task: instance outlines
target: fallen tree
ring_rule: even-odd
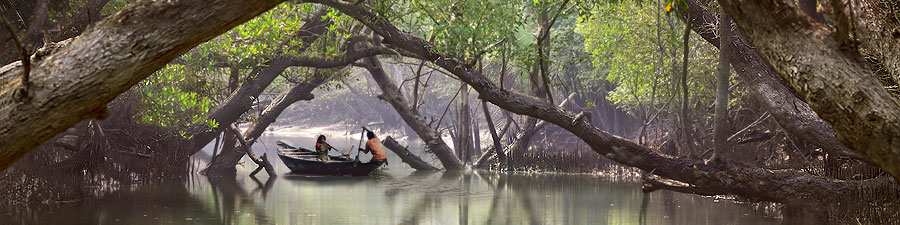
[[[23,62],[15,62],[0,69],[0,79],[3,83],[0,92],[0,114],[7,118],[0,126],[0,167],[6,168],[33,148],[86,118],[105,118],[107,113],[105,104],[173,59],[199,44],[225,32],[275,6],[284,0],[236,1],[212,0],[183,0],[179,1],[141,1],[129,5],[113,15],[102,20],[57,51],[44,55],[36,54],[30,67],[24,66]]]
[[[409,165],[413,168],[417,170],[441,170],[438,168],[433,166],[429,163],[423,160],[418,156],[409,151],[407,147],[403,146],[392,137],[388,136],[383,140],[383,146],[397,154],[401,159],[405,163]]]
[[[325,4],[342,12],[365,24],[371,29],[384,38],[384,43],[408,51],[422,59],[432,62],[446,70],[478,91],[480,98],[513,112],[538,118],[560,126],[583,140],[596,152],[616,162],[643,170],[666,179],[676,180],[685,183],[687,188],[705,195],[735,195],[751,200],[796,204],[805,204],[835,201],[844,196],[860,195],[874,190],[898,192],[898,187],[894,181],[883,177],[861,181],[848,181],[825,178],[794,170],[774,170],[730,164],[722,165],[705,164],[703,161],[662,154],[623,138],[609,134],[592,125],[590,113],[572,114],[548,103],[535,98],[501,89],[486,77],[466,65],[436,51],[432,44],[407,32],[401,31],[386,19],[378,16],[362,6],[340,1],[326,0],[307,0],[311,2]],[[672,186],[660,186],[660,188],[677,189]],[[738,14],[729,12],[736,19]]]

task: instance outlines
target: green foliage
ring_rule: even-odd
[[[203,124],[210,129],[217,127],[218,123],[213,120],[207,120],[204,115],[208,111],[215,106],[215,90],[209,86],[204,78],[191,73],[184,65],[169,65],[154,73],[137,85],[135,89],[142,94],[140,109],[137,115],[140,123],[173,128],[186,138],[190,137],[186,130],[191,124]]]
[[[525,20],[521,12],[525,10],[521,1],[505,0],[460,1],[452,0],[411,0],[389,1],[385,0],[372,3],[383,14],[392,20],[398,21],[404,29],[420,35],[427,39],[431,39],[436,46],[436,51],[455,56],[462,61],[469,62],[474,60],[481,55],[504,45],[514,44],[520,37],[519,32]]]
[[[217,64],[227,64],[238,67],[246,68],[260,65],[268,59],[283,53],[290,54],[296,54],[296,48],[290,48],[281,44],[291,39],[290,45],[295,46],[309,45],[311,43],[301,43],[297,40],[293,40],[292,36],[302,27],[304,18],[312,12],[312,4],[281,4],[275,8],[233,29],[227,33],[197,47],[192,53],[184,57],[197,65],[210,66]]]
[[[301,54],[296,50],[302,48],[308,49],[302,54],[313,55],[331,55],[342,54],[340,47],[351,34],[351,29],[357,22],[333,9],[322,17],[334,22],[315,43],[302,43],[296,36],[308,17],[314,13],[314,4],[283,4],[190,51],[179,59],[176,64],[171,64],[148,77],[135,88],[141,95],[140,113],[136,117],[140,123],[170,128],[173,132],[187,138],[197,131],[195,125],[205,125],[206,129],[219,126],[218,121],[208,120],[205,116],[211,109],[222,102],[229,93],[225,90],[231,69],[238,69],[238,79],[242,80],[253,74],[249,72],[278,56]],[[308,68],[288,68],[281,74],[282,78],[276,79],[256,101],[275,96],[291,87],[292,82],[300,82],[308,79],[317,72],[340,78],[347,73],[340,69],[319,70]],[[247,114],[243,119],[250,122],[256,119],[252,112]]]
[[[125,0],[110,0],[104,7],[101,11],[101,14],[106,15],[108,15],[115,12],[122,8],[129,3]]]
[[[585,50],[591,53],[594,66],[597,71],[598,79],[605,79],[616,84],[616,88],[608,94],[608,99],[631,112],[648,111],[649,103],[656,87],[654,106],[664,104],[664,100],[674,97],[677,78],[680,73],[683,24],[676,24],[676,19],[667,14],[660,15],[659,27],[657,27],[657,9],[655,5],[640,5],[635,2],[620,2],[615,4],[602,4],[592,9],[590,18],[583,17],[579,19],[576,31],[585,36]],[[717,51],[696,35],[692,35],[688,79],[692,102],[706,103],[714,99],[714,87],[708,84],[714,83],[715,59]],[[661,34],[657,41],[657,28]]]

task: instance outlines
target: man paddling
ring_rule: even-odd
[[[372,131],[366,130],[368,139],[365,149],[359,148],[363,153],[367,153],[371,152],[373,156],[369,163],[376,163],[383,162],[387,165],[387,156],[384,150],[380,139],[376,137]]]

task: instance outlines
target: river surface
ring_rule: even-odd
[[[372,177],[312,177],[288,174],[288,170],[275,155],[274,141],[285,139],[309,148],[314,142],[312,135],[286,137],[264,136],[253,148],[259,154],[266,153],[281,176],[271,180],[262,171],[256,180],[247,176],[256,166],[248,160],[239,169],[237,178],[213,182],[203,175],[193,175],[181,181],[124,188],[90,199],[68,203],[49,203],[36,206],[24,206],[5,214],[1,224],[769,224],[780,223],[779,219],[765,217],[745,204],[666,191],[645,194],[640,191],[640,183],[616,181],[601,176],[564,174],[473,172],[459,173],[429,172],[415,172],[389,151],[389,166],[378,171]],[[358,144],[358,139],[330,137],[329,142],[345,152]],[[360,160],[367,161],[370,156],[364,154]]]

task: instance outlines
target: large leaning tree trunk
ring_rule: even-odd
[[[105,117],[107,113],[106,104],[135,84],[170,61],[197,45],[227,31],[277,5],[283,0],[175,0],[171,1],[140,1],[127,6],[113,15],[104,19],[57,51],[48,55],[35,57],[30,69],[23,67],[21,61],[0,68],[0,80],[3,84],[0,90],[0,114],[5,120],[0,126],[0,168],[6,168],[33,148],[84,119]],[[30,80],[24,80],[22,75],[29,70]]]
[[[384,38],[384,42],[410,52],[425,60],[431,61],[473,87],[482,99],[493,103],[509,111],[538,118],[560,126],[586,142],[595,152],[619,163],[652,173],[652,177],[660,177],[679,181],[683,183],[676,186],[656,183],[654,187],[705,195],[733,194],[750,200],[765,201],[792,204],[806,204],[836,201],[845,196],[861,195],[875,190],[897,192],[898,187],[893,180],[884,177],[860,181],[844,181],[824,178],[795,170],[774,170],[738,165],[727,165],[706,164],[699,160],[665,155],[631,141],[605,132],[590,123],[590,113],[572,114],[548,103],[535,98],[501,89],[485,76],[457,61],[436,51],[432,44],[419,37],[414,36],[397,28],[386,19],[378,16],[361,6],[335,0],[308,0],[333,7],[363,23]],[[734,13],[729,12],[732,17],[736,17]]]
[[[230,141],[226,140],[225,145],[231,145],[236,147],[245,146],[247,151],[252,151],[250,148],[262,134],[268,126],[274,122],[284,110],[297,101],[306,100],[310,100],[315,97],[311,92],[321,85],[331,80],[332,77],[321,74],[317,74],[309,81],[293,85],[292,87],[278,95],[263,111],[257,119],[257,120],[250,124],[249,128],[243,132],[239,138],[244,141],[243,143],[239,140]],[[223,150],[215,162],[210,164],[206,171],[207,175],[215,177],[234,176],[236,173],[236,165],[245,154],[245,151],[225,151]]]
[[[837,4],[844,7],[838,9],[824,10],[832,15],[831,16],[840,18],[849,15],[853,17],[847,21],[849,26],[855,29],[854,35],[859,34],[855,37],[859,44],[860,50],[863,54],[877,62],[879,67],[883,68],[884,72],[888,73],[895,84],[900,84],[900,47],[897,45],[900,40],[900,19],[895,9],[888,8],[899,3],[891,0],[856,0],[850,1],[832,0],[822,1],[822,4],[827,4],[834,6]],[[895,92],[900,91],[897,87],[893,87]]]
[[[722,0],[720,3],[733,20],[745,31],[748,37],[758,50],[774,67],[795,90],[805,97],[810,106],[824,120],[833,126],[839,140],[850,148],[863,153],[896,179],[900,178],[900,104],[882,85],[859,52],[856,41],[847,36],[851,33],[863,40],[880,35],[863,29],[851,30],[849,14],[839,13],[836,17],[837,24],[834,29],[825,26],[804,13],[791,1],[768,0],[756,1]],[[891,39],[895,45],[881,51],[900,51],[896,44],[900,37],[899,35]],[[835,11],[843,11],[847,5],[836,2]],[[886,24],[890,21],[878,21]],[[858,1],[869,3],[873,1]]]
[[[427,149],[434,153],[441,162],[445,169],[450,170],[460,170],[464,169],[463,163],[454,155],[453,151],[443,140],[438,132],[433,128],[429,126],[427,121],[415,110],[400,90],[386,74],[382,67],[380,62],[377,57],[373,56],[365,59],[363,65],[365,69],[367,69],[382,91],[379,98],[384,100],[391,104],[404,121],[409,125],[424,142]]]
[[[803,141],[823,149],[828,154],[851,158],[874,164],[869,158],[851,150],[838,141],[831,126],[823,121],[803,100],[799,99],[795,92],[789,87],[785,86],[785,82],[770,64],[754,48],[743,40],[747,39],[740,28],[734,27],[732,35],[733,39],[730,41],[729,62],[735,69],[738,79],[748,87],[750,98],[755,100],[762,108],[769,112],[780,126]],[[702,7],[700,3],[694,0],[687,0],[689,11],[699,19],[691,20],[694,31],[711,44],[720,47],[719,36],[705,24],[715,24],[719,23],[715,15],[709,10]]]

